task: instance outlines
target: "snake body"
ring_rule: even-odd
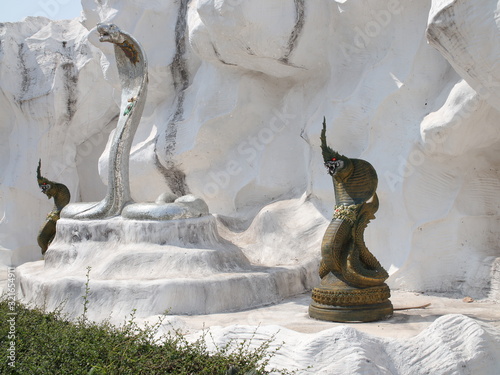
[[[139,42],[132,36],[113,24],[97,24],[97,30],[100,35],[99,41],[113,43],[120,82],[122,87],[121,98],[121,105],[118,122],[111,145],[109,155],[108,180],[106,197],[100,202],[89,204],[76,204],[68,206],[63,213],[63,217],[78,219],[103,219],[120,215],[124,207],[133,202],[130,192],[129,177],[129,156],[134,135],[138,127],[146,101],[148,78],[147,62],[145,54]]]
[[[37,172],[37,178],[38,184],[44,194],[47,195],[48,199],[53,198],[54,200],[54,207],[51,212],[47,215],[46,220],[42,227],[41,227],[37,237],[37,241],[41,249],[42,255],[46,252],[48,247],[54,238],[56,233],[56,223],[60,216],[61,210],[70,202],[70,193],[68,188],[63,184],[51,181],[41,176],[41,161],[39,161]]]
[[[375,213],[378,209],[378,198],[376,192],[378,181],[376,172],[372,165],[366,161],[359,159],[351,159],[331,149],[326,143],[326,122],[324,121],[320,139],[324,161],[330,175],[332,175],[335,191],[336,204],[333,218],[324,235],[321,247],[322,258],[319,273],[321,278],[325,277],[331,272],[339,279],[352,286],[359,287],[381,286],[388,277],[387,273],[378,261],[368,249],[364,241],[364,230],[371,219],[375,218]]]

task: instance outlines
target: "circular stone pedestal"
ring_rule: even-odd
[[[240,310],[277,302],[286,297],[304,292],[317,282],[315,266],[305,265],[274,267],[264,267],[251,264],[241,249],[219,235],[215,217],[207,215],[196,218],[160,221],[146,220],[132,220],[119,217],[103,220],[78,220],[63,218],[57,222],[57,234],[45,255],[45,260],[23,264],[16,269],[19,297],[23,302],[44,306],[49,310],[63,307],[63,311],[72,317],[78,317],[83,311],[82,297],[85,293],[87,280],[89,289],[87,317],[94,320],[122,319],[135,309],[137,317],[144,317],[168,312],[172,314],[204,314]]]
[[[377,286],[362,288],[358,288],[350,286],[330,273],[322,281],[320,286],[313,289],[312,296],[313,300],[309,307],[309,315],[313,318],[326,321],[345,322],[367,322],[386,319],[393,315],[393,306],[389,299],[390,295],[390,288],[385,284]]]

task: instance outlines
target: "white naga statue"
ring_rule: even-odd
[[[204,201],[191,195],[177,197],[172,194],[164,194],[157,199],[156,203],[140,203],[134,204],[130,194],[129,173],[129,157],[132,141],[142,116],[147,94],[148,78],[147,59],[142,47],[136,39],[113,24],[97,24],[97,30],[100,35],[99,41],[113,43],[118,71],[122,88],[120,112],[118,123],[109,152],[109,162],[107,192],[105,197],[101,202],[69,204],[64,209],[60,217],[85,220],[104,219],[121,215],[129,219],[150,220],[167,220],[202,216],[208,214],[208,207]]]
[[[98,24],[97,29],[100,35],[99,41],[113,43],[118,71],[122,88],[120,113],[117,127],[115,131],[110,150],[107,193],[104,199],[97,203],[82,203],[68,205],[62,214],[62,217],[78,219],[101,219],[120,215],[124,207],[132,202],[129,181],[129,156],[132,142],[143,112],[147,94],[148,78],[147,60],[144,51],[136,39],[113,24]]]

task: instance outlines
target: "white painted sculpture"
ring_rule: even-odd
[[[100,299],[106,302],[106,308],[101,304],[93,319],[102,319],[111,313],[119,316],[125,314],[140,295],[141,304],[133,308],[143,316],[167,311],[180,314],[211,313],[244,309],[276,302],[285,297],[303,292],[311,286],[315,279],[311,272],[312,267],[297,266],[276,268],[252,265],[237,246],[219,235],[215,219],[209,212],[207,204],[201,199],[189,194],[178,197],[173,193],[164,193],[153,203],[132,203],[130,196],[128,163],[131,144],[144,108],[148,80],[146,57],[140,44],[130,35],[113,24],[97,24],[100,42],[113,42],[121,85],[121,105],[118,124],[109,149],[108,185],[106,197],[100,203],[75,203],[65,207],[57,226],[57,235],[43,261],[35,263],[25,270],[22,265],[18,271],[19,297],[26,301],[51,307],[62,303],[61,296],[70,310],[79,307],[78,291],[86,281],[72,279],[86,270],[94,269],[92,277],[100,281]],[[122,292],[128,297],[123,307],[117,298]],[[284,283],[282,279],[292,279],[292,283]]]
[[[149,98],[132,147],[130,160],[131,194],[139,202],[153,201],[164,192],[186,193],[186,188],[207,202],[211,212],[250,220],[260,209],[278,199],[300,199],[302,194],[319,209],[322,226],[314,219],[302,226],[317,226],[320,233],[333,207],[328,182],[321,172],[317,144],[320,121],[325,114],[337,139],[331,140],[341,153],[366,158],[380,171],[380,195],[389,197],[366,234],[375,255],[393,275],[389,280],[391,288],[446,290],[458,287],[462,293],[485,297],[493,292],[487,288],[498,241],[498,185],[496,147],[497,73],[466,70],[494,60],[495,49],[460,54],[466,47],[441,46],[439,26],[449,19],[449,9],[456,9],[450,28],[467,28],[467,32],[457,32],[459,46],[481,46],[467,41],[475,35],[490,35],[483,40],[495,40],[494,23],[482,23],[497,2],[483,0],[472,7],[461,3],[421,2],[402,1],[359,3],[348,1],[308,5],[303,13],[293,1],[242,3],[199,1],[178,4],[86,3],[84,24],[91,30],[97,22],[112,21],[127,29],[134,29],[149,57],[150,82]],[[2,121],[3,140],[16,139],[27,145],[30,139],[42,139],[21,153],[11,141],[2,148],[2,205],[1,242],[3,263],[18,264],[39,257],[29,242],[49,206],[39,197],[30,177],[18,171],[31,170],[41,156],[47,164],[47,177],[66,182],[76,200],[91,201],[106,195],[95,168],[100,153],[99,169],[103,180],[107,181],[108,149],[102,154],[106,135],[115,125],[121,91],[112,53],[90,33],[76,21],[54,22],[31,18],[22,28],[14,24],[3,26],[17,44],[3,42],[2,90],[8,94],[2,99],[3,108],[18,108]],[[304,235],[288,226],[289,220],[268,207],[257,216],[246,237],[256,237],[258,242],[245,247],[249,259],[269,266],[317,257],[316,249],[293,245]],[[446,52],[446,61],[426,40],[427,17],[431,43]],[[284,236],[290,243],[285,252],[273,250]],[[18,63],[24,66],[22,78],[8,70]],[[398,216],[396,231],[385,233],[394,215]],[[17,129],[30,128],[28,139]],[[43,57],[35,57],[41,45],[45,50]],[[442,259],[429,264],[431,253]],[[150,35],[151,23],[161,29]],[[298,33],[291,50],[287,42]],[[44,105],[46,99],[55,103],[53,109]],[[327,25],[344,25],[331,31]],[[143,18],[133,18],[134,8]],[[468,55],[475,63],[463,60]],[[362,11],[367,5],[373,12]]]
[[[121,86],[122,86],[120,111],[117,127],[114,133],[109,153],[109,160],[107,192],[105,197],[101,202],[90,204],[69,205],[62,213],[62,217],[70,217],[78,219],[92,219],[107,218],[119,215],[124,207],[132,202],[129,184],[129,156],[133,139],[141,118],[146,100],[147,94],[148,77],[147,60],[142,48],[138,41],[128,33],[121,30],[114,24],[99,24],[96,29],[100,35],[99,41],[113,43]]]

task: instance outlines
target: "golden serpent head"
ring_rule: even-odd
[[[55,183],[49,180],[41,175],[41,160],[39,160],[39,162],[37,170],[37,181],[40,188],[45,195],[47,195],[48,199],[52,198],[55,194],[56,192]]]
[[[324,165],[331,176],[333,176],[340,170],[344,167],[344,161],[335,157],[325,162]]]

